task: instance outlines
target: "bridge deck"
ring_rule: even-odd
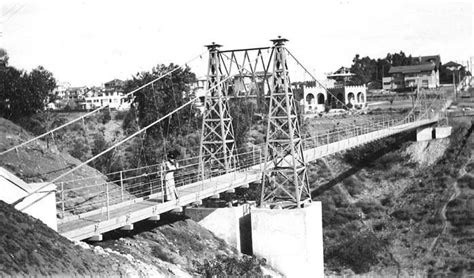
[[[126,225],[135,223],[144,220],[153,216],[158,216],[165,212],[180,208],[187,205],[226,191],[232,189],[236,188],[261,179],[261,170],[254,168],[244,171],[234,172],[184,186],[177,188],[179,198],[175,200],[163,202],[160,194],[156,194],[146,199],[141,198],[119,204],[109,207],[109,212],[107,213],[106,209],[98,209],[75,217],[59,224],[58,231],[64,236],[72,240],[82,240],[103,233],[120,228]]]
[[[72,240],[81,240],[113,230],[118,229],[126,225],[134,223],[187,205],[226,191],[232,189],[260,180],[263,164],[259,164],[242,171],[234,172],[211,178],[206,180],[193,183],[177,188],[179,197],[177,200],[162,202],[161,195],[157,194],[152,195],[145,198],[140,198],[114,205],[109,207],[108,214],[105,208],[99,209],[64,219],[59,224],[59,232],[64,236]],[[376,140],[419,127],[435,123],[439,120],[436,118],[404,123],[399,125],[384,128],[327,144],[312,147],[311,141],[306,144],[307,149],[304,152],[305,160],[308,162]]]

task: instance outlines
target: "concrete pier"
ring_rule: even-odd
[[[185,215],[189,217],[210,231],[230,245],[236,248],[240,252],[247,254],[251,254],[251,248],[252,244],[250,224],[250,205],[246,204],[237,207],[219,208],[185,208]]]
[[[437,139],[446,138],[450,136],[452,131],[452,127],[450,126],[446,126],[442,127],[436,127],[435,130],[435,138]]]
[[[287,277],[324,277],[323,245],[322,222],[322,211],[320,202],[315,202],[306,208],[288,210],[284,209],[270,209],[252,208],[251,213],[251,220],[253,253],[267,259],[267,263]]]
[[[433,133],[434,133],[434,129],[432,127],[428,127],[426,128],[418,128],[416,131],[416,140],[417,142],[424,141],[428,141],[433,139],[434,138]]]

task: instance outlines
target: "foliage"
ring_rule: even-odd
[[[95,168],[103,173],[108,173],[112,162],[113,151],[110,151],[91,162],[91,166]],[[105,139],[102,134],[98,133],[97,133],[93,135],[93,141],[92,145],[91,150],[92,155],[94,156],[100,153],[110,147],[110,145]]]
[[[75,139],[77,140],[74,140],[72,148],[69,152],[70,155],[82,161],[85,161],[87,158],[88,153],[89,149],[86,143],[83,139],[79,138]]]
[[[139,130],[137,117],[136,114],[136,110],[134,106],[132,106],[125,115],[122,124],[122,128],[124,132],[125,135],[130,135]]]
[[[230,114],[232,118],[232,122],[234,130],[234,134],[236,145],[239,148],[243,146],[248,141],[249,137],[247,135],[253,122],[252,121],[254,113],[256,109],[256,104],[252,102],[247,99],[241,98],[237,98],[235,99],[231,99],[229,105]]]
[[[152,86],[148,86],[137,92],[133,104],[135,106],[138,119],[138,124],[142,128],[152,123],[186,103],[194,97],[188,85],[196,79],[195,74],[191,72],[189,67],[182,69],[173,64],[166,66],[162,64],[153,68],[151,72],[142,72],[133,77],[133,79],[127,81],[125,91],[130,91],[147,83],[172,70],[177,70],[173,74],[160,80],[155,82]],[[181,110],[178,114],[159,123],[147,130],[147,135],[160,140],[168,134],[177,135],[199,128],[199,120],[197,116],[197,111],[190,106]]]
[[[56,82],[51,72],[48,71],[40,66],[28,73],[29,72],[22,71],[10,66],[7,66],[0,71],[0,116],[10,119],[18,119],[21,117],[28,117],[40,111],[44,110],[45,105],[52,91],[56,86]]]
[[[103,109],[98,116],[98,121],[105,125],[106,124],[111,120],[110,110],[108,109]]]
[[[352,235],[341,241],[340,243],[325,250],[325,261],[332,265],[339,265],[351,268],[356,274],[364,273],[369,271],[371,266],[376,264],[379,261],[377,255],[383,251],[387,243],[379,239],[373,233],[359,233],[361,234]]]
[[[449,69],[444,65],[443,64],[440,68],[440,83],[451,84],[453,83],[453,73],[456,84],[458,84],[469,72],[465,66],[461,66],[459,70],[454,72]]]
[[[8,63],[9,58],[8,54],[6,50],[2,48],[0,48],[0,69],[4,68],[4,67],[9,64]]]
[[[228,257],[218,258],[214,260],[205,260],[203,264],[196,262],[195,263],[197,270],[202,276],[211,278],[212,277],[264,277],[260,267],[265,265],[265,259],[259,259],[255,257],[243,256],[242,258]]]
[[[115,120],[117,121],[124,120],[127,115],[129,110],[125,110],[127,111],[117,111],[114,117]]]

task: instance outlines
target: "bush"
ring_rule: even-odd
[[[104,124],[108,123],[111,119],[111,117],[109,109],[104,109],[98,116],[98,121],[102,123],[103,124]]]
[[[352,197],[354,197],[358,195],[362,192],[363,188],[363,185],[354,178],[353,177],[349,177],[343,181],[344,186]]]
[[[158,245],[156,245],[151,248],[151,254],[155,257],[163,261],[168,262],[174,264],[178,263],[177,262],[176,256],[172,253],[164,250]]]
[[[73,147],[72,148],[69,152],[70,155],[82,161],[86,161],[89,149],[89,148],[85,142],[83,140],[79,139],[75,139],[73,143]]]
[[[367,215],[369,218],[373,218],[378,216],[384,209],[382,206],[375,202],[367,201],[358,201],[355,205],[361,209],[363,213]]]
[[[341,265],[349,268],[357,274],[364,273],[370,271],[370,267],[378,263],[378,259],[377,255],[383,251],[387,243],[379,239],[371,233],[365,233],[350,236],[337,245],[326,249],[324,255],[325,263],[332,265]]]
[[[198,272],[204,277],[263,277],[262,272],[260,266],[264,266],[267,262],[263,259],[259,259],[255,257],[243,256],[242,258],[228,257],[221,257],[211,261],[205,260],[203,264],[201,264],[198,262],[194,262],[196,268]]]
[[[124,119],[126,116],[128,112],[129,111],[117,111],[114,117],[114,119],[118,121],[123,120],[124,120]]]

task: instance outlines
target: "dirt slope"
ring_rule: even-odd
[[[310,166],[309,179],[314,182],[313,187],[320,187],[314,191],[315,200],[322,200],[323,210],[324,240],[326,273],[331,275],[350,274],[359,274],[377,276],[416,275],[425,276],[429,274],[453,276],[474,275],[474,255],[472,251],[474,219],[473,209],[474,193],[472,183],[474,138],[471,119],[461,123],[450,121],[455,127],[451,138],[427,142],[412,142],[413,135],[383,140],[316,163]],[[430,248],[438,237],[435,247]]]
[[[81,161],[64,152],[60,152],[52,139],[50,138],[43,140],[39,140],[19,148],[18,151],[12,151],[4,155],[0,156],[0,165],[27,182],[37,182],[50,181],[73,168],[81,163]],[[59,188],[62,181],[65,189],[75,189],[86,185],[97,184],[105,184],[108,178],[93,168],[86,165],[59,180],[56,184]],[[19,126],[5,119],[0,117],[0,151],[8,149],[34,137]],[[73,201],[66,202],[66,211],[70,211],[76,204],[80,203],[83,210],[100,205],[95,203],[95,198],[101,198],[100,191],[103,187],[90,187],[86,189],[73,192],[70,191],[66,193],[66,198]],[[109,183],[110,187],[115,187],[115,184]],[[81,210],[75,209],[75,212],[81,212]],[[68,198],[69,197],[74,197],[74,199]]]
[[[261,265],[265,264],[260,260],[239,254],[236,250],[193,221],[177,216],[171,215],[156,223],[146,222],[137,223],[134,232],[113,232],[105,235],[105,241],[94,245],[90,245],[84,242],[74,243],[62,237],[40,221],[18,211],[11,206],[0,201],[0,259],[0,276],[71,276],[99,276],[166,277],[196,277],[218,275],[222,278],[229,274],[233,277],[262,277]]]
[[[81,247],[75,245],[52,230],[40,221],[18,211],[11,206],[0,201],[0,247],[0,276],[11,275],[30,276],[64,275],[78,275],[82,276],[89,275],[115,276],[124,275],[131,272],[135,265],[122,256],[102,252],[102,256],[93,251],[95,250],[86,250]],[[165,269],[161,273],[168,273]]]

